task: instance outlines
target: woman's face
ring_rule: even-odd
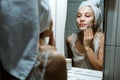
[[[91,7],[87,6],[83,6],[85,7],[81,7],[78,12],[77,15],[77,25],[80,30],[84,30],[87,29],[88,26],[91,27],[95,24],[95,20],[94,13]]]

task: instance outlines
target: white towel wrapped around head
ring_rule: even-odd
[[[93,10],[95,17],[96,24],[99,25],[99,26],[102,30],[102,25],[103,27],[102,22],[102,18],[100,6],[100,0],[84,0],[80,5],[78,9],[78,12],[80,8],[86,6],[90,6]]]
[[[40,33],[41,33],[47,29],[49,27],[51,19],[51,13],[50,9],[49,2],[48,0],[44,0],[39,3],[41,7],[40,9],[39,7],[40,15],[39,13],[40,17]],[[44,9],[43,10],[43,8],[44,8]]]

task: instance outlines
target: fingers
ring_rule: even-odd
[[[87,28],[84,32],[84,41],[83,41],[85,49],[87,49],[87,47],[90,47],[92,43],[93,35],[92,28]]]
[[[93,39],[93,33],[92,28],[87,28],[84,32],[84,40],[89,40]]]

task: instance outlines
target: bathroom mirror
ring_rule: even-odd
[[[68,0],[67,5],[67,15],[66,19],[65,32],[65,39],[64,43],[65,41],[64,47],[65,45],[65,56],[69,58],[72,58],[73,60],[73,56],[78,56],[76,55],[72,55],[76,53],[72,53],[71,55],[71,51],[72,51],[70,47],[69,45],[68,47],[68,44],[66,40],[67,40],[68,36],[72,34],[73,33],[78,33],[79,31],[79,30],[76,24],[77,11],[80,4],[83,0]],[[104,17],[103,19],[104,13],[104,0],[100,0],[100,6],[102,18],[102,24],[103,24],[105,23],[103,23]],[[103,26],[103,31],[104,33],[105,29],[104,25]],[[73,67],[77,67],[74,65],[74,60],[73,63]],[[77,50],[78,52],[80,51],[78,50]],[[73,36],[72,39],[74,38]]]

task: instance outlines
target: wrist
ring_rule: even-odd
[[[90,48],[91,47],[85,47],[85,49],[87,52]]]

